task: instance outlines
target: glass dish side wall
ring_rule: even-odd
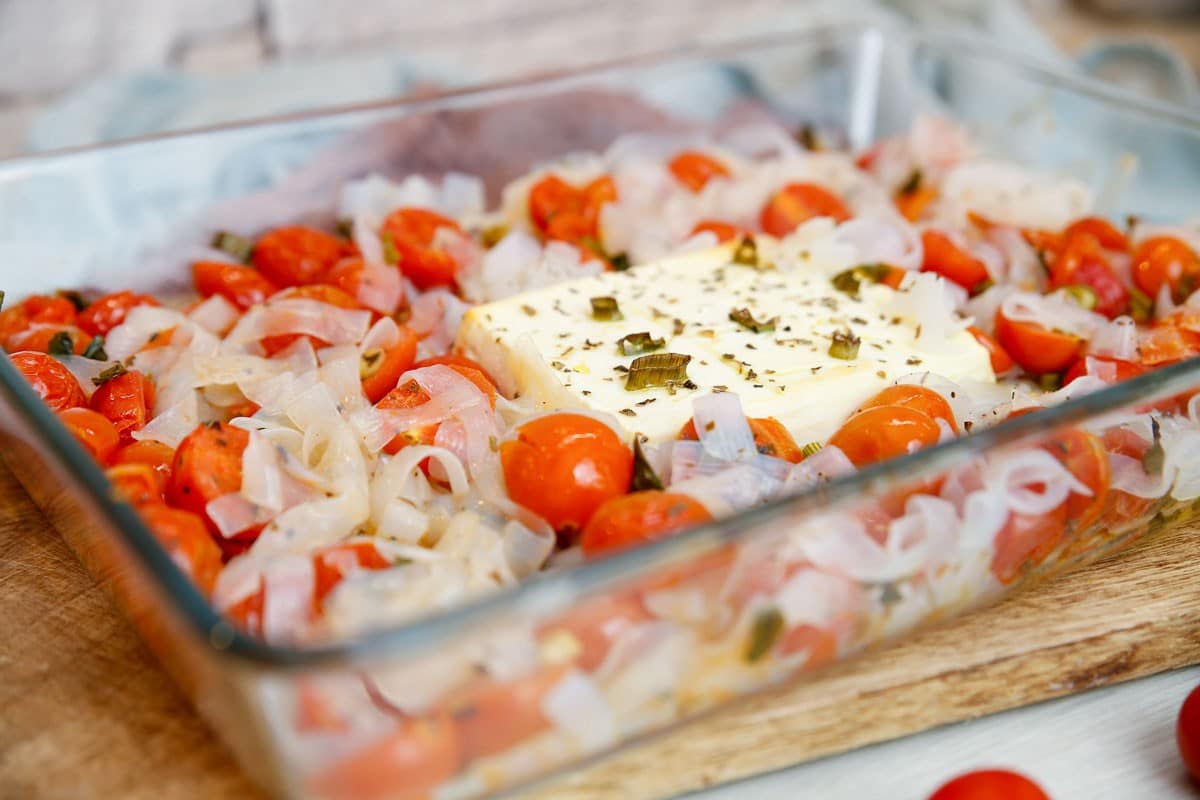
[[[735,519],[631,559],[596,565],[609,580],[586,580],[572,573],[540,579],[535,588],[474,614],[475,623],[429,635],[425,654],[386,658],[361,655],[318,672],[265,672],[214,659],[212,650],[182,624],[160,652],[192,649],[228,680],[210,693],[235,710],[212,720],[243,760],[280,792],[334,796],[450,778],[466,762],[468,771],[454,779],[457,796],[489,792],[552,771],[735,697],[852,652],[931,617],[943,617],[988,599],[1025,580],[1003,581],[976,562],[959,595],[909,607],[900,588],[887,593],[887,603],[907,609],[908,617],[879,625],[859,612],[885,602],[883,581],[850,580],[840,626],[798,625],[784,613],[747,605],[735,619],[702,618],[651,644],[665,648],[598,679],[586,653],[591,617],[631,629],[644,622],[630,594],[723,587],[738,564],[758,562],[784,550],[814,512],[808,505],[787,518]],[[341,135],[389,120],[445,119],[446,109],[469,109],[476,104],[532,100],[566,90],[620,88],[673,115],[708,124],[763,106],[789,123],[812,122],[821,134],[857,146],[906,128],[920,110],[956,114],[977,128],[996,152],[1087,178],[1112,213],[1134,209],[1177,219],[1197,204],[1182,179],[1161,189],[1161,177],[1180,174],[1199,138],[1187,121],[1115,105],[1028,68],[946,45],[875,30],[838,29],[711,58],[612,73],[399,109],[381,108],[14,163],[0,175],[0,243],[9,262],[15,255],[47,266],[23,273],[13,294],[79,284],[112,288],[147,281],[146,263],[133,255],[156,249],[192,216],[217,200],[276,184]],[[1036,557],[1030,578],[1121,541],[1140,521],[1167,509],[1163,501],[1117,519],[1110,508],[1101,509],[1095,533],[1073,530]],[[670,673],[664,666],[689,658],[695,645],[732,670],[716,682],[701,682],[688,695],[646,705],[634,703],[634,689]],[[649,117],[593,112],[593,126],[565,125],[543,154],[527,154],[519,166],[572,149],[600,148],[621,133],[643,130]],[[415,731],[423,737],[437,742],[449,725],[474,731],[441,754],[441,774],[377,755]],[[366,153],[349,174],[336,169],[306,183],[314,214],[326,210],[341,179],[373,169],[403,166],[395,150]],[[78,550],[124,546],[140,524],[118,518],[116,527],[84,525],[62,520]],[[498,668],[485,682],[463,678],[460,667],[483,662],[490,644],[512,638],[525,648],[524,660]],[[570,680],[549,706],[591,707],[595,724],[583,731],[550,727],[543,699],[570,672]],[[95,481],[100,475],[69,442],[51,440],[52,460]],[[492,735],[470,722],[480,707],[507,710],[514,724]],[[176,281],[186,255],[152,261],[151,283]],[[201,183],[176,175],[171,166],[188,161],[211,166],[220,180]],[[508,145],[547,125],[529,115],[508,129]],[[189,589],[175,586],[168,603],[129,603],[171,616]],[[480,154],[444,153],[433,163],[471,170]],[[162,584],[145,576],[146,554],[137,552],[128,565],[155,592]],[[427,705],[419,724],[379,708],[420,706]],[[946,468],[999,455],[972,452],[937,465]],[[29,420],[4,417],[5,428],[29,434]],[[1105,190],[1117,178],[1128,190],[1107,200]],[[1130,175],[1124,149],[1137,154],[1141,169]],[[698,85],[707,102],[679,102]],[[346,763],[355,779],[379,783],[347,785]],[[399,697],[396,684],[426,697]],[[252,721],[241,710],[242,695],[249,697]],[[33,421],[40,434],[54,426],[47,420]],[[143,590],[115,587],[130,597]],[[343,730],[322,729],[333,720]]]

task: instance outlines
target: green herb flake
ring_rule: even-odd
[[[617,341],[617,346],[622,355],[634,355],[652,352],[661,348],[665,345],[665,340],[661,338],[655,338],[648,332],[639,332],[626,335]]]
[[[902,195],[909,195],[915,193],[922,187],[923,177],[922,171],[918,168],[914,168],[908,177],[897,192]]]
[[[486,248],[490,249],[494,247],[508,235],[510,229],[508,225],[502,223],[487,227],[481,232],[480,237],[481,244]]]
[[[633,360],[626,378],[625,389],[631,391],[653,388],[665,387],[671,390],[678,386],[692,387],[686,371],[691,359],[690,355],[666,352],[643,355]]]
[[[1151,445],[1142,456],[1142,464],[1144,472],[1150,476],[1162,475],[1165,459],[1165,451],[1161,443],[1161,433],[1160,424],[1157,418],[1151,418],[1151,424],[1153,441]]]
[[[762,321],[756,320],[748,308],[737,308],[730,311],[729,315],[729,319],[735,322],[742,327],[747,329],[755,333],[767,333],[775,331],[777,325],[779,321],[779,317],[774,317],[768,320]]]
[[[108,381],[121,376],[127,372],[127,370],[124,365],[118,362],[107,368],[92,378],[93,385],[100,386]]]
[[[817,441],[813,441],[806,444],[801,448],[801,452],[804,458],[810,457],[821,451],[823,448],[823,444]]]
[[[1136,322],[1147,322],[1151,320],[1153,316],[1154,302],[1150,297],[1133,286],[1129,287],[1131,315]]]
[[[627,271],[632,266],[629,255],[625,252],[621,252],[610,256],[608,260],[614,271],[620,272]]]
[[[212,247],[227,254],[240,262],[248,262],[253,252],[254,243],[249,239],[227,231],[219,231],[214,236],[211,242]]]
[[[53,335],[48,344],[47,353],[52,356],[59,356],[70,355],[74,353],[74,344],[71,336],[68,331],[60,331]]]
[[[108,361],[108,356],[105,349],[105,343],[103,335],[96,335],[89,343],[83,351],[82,356],[89,359],[104,361]]]
[[[861,338],[848,331],[835,331],[832,335],[828,353],[831,357],[843,360],[853,360],[857,358],[861,343]]]
[[[1098,297],[1095,291],[1092,287],[1085,284],[1075,284],[1063,287],[1064,293],[1083,309],[1090,310],[1095,309],[1098,303]]]
[[[352,239],[354,231],[354,220],[350,218],[339,218],[335,224],[335,230],[338,235],[346,239]]]
[[[751,236],[744,236],[735,249],[732,256],[733,263],[758,269],[764,268],[760,262],[758,250],[755,239]]]
[[[61,289],[56,291],[56,296],[66,299],[72,304],[77,311],[83,311],[89,304],[78,291],[72,290],[65,290]]]
[[[795,138],[798,143],[808,151],[820,151],[821,145],[815,127],[810,123],[805,123],[796,131]]]
[[[748,663],[754,663],[760,660],[769,653],[776,643],[784,628],[785,620],[779,609],[772,607],[758,612],[753,621],[744,654],[744,660]]]
[[[642,447],[642,435],[635,435],[633,450],[634,460],[630,491],[634,492],[646,490],[664,490],[664,484],[646,457]]]
[[[858,297],[862,282],[873,283],[878,283],[883,281],[889,273],[891,268],[884,264],[878,263],[868,263],[859,265],[839,273],[831,278],[831,282],[834,288],[853,297]]]
[[[1058,373],[1045,373],[1037,377],[1037,383],[1040,389],[1047,392],[1052,392],[1062,388],[1062,374]]]
[[[382,254],[386,263],[390,265],[398,264],[400,260],[400,254],[390,231],[384,231],[381,235]]]
[[[616,298],[610,296],[590,297],[593,319],[600,321],[618,321],[624,318],[620,310]]]

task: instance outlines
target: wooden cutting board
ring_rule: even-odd
[[[747,701],[631,751],[532,790],[526,797],[542,800],[587,800],[663,797],[968,718],[1200,662],[1200,524],[1162,533],[1119,555],[1029,591],[998,605],[831,671],[811,683]],[[111,604],[5,468],[0,467],[0,798],[252,798],[258,796]]]

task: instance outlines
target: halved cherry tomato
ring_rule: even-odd
[[[106,295],[94,301],[78,314],[77,326],[91,335],[105,335],[113,328],[121,324],[131,309],[140,305],[159,306],[158,300],[146,294],[137,294],[131,291],[126,290]]]
[[[391,213],[385,220],[381,228],[381,236],[384,240],[386,249],[389,242],[395,252],[400,270],[419,289],[423,290],[438,286],[452,286],[459,266],[450,253],[433,245],[437,230],[445,228],[462,235],[461,229],[455,221],[436,212],[422,208],[403,208]]]
[[[313,607],[315,613],[321,613],[326,596],[349,574],[358,569],[370,570],[385,569],[393,565],[379,551],[373,542],[354,542],[337,545],[320,550],[313,555],[314,574]]]
[[[217,577],[222,568],[221,551],[209,535],[202,520],[195,514],[161,504],[149,504],[138,508],[139,515],[182,572],[190,578],[205,596],[210,596]]]
[[[1075,285],[1090,288],[1096,299],[1095,311],[1112,319],[1124,313],[1129,309],[1130,293],[1115,273],[1104,254],[1097,237],[1082,231],[1065,234],[1062,247],[1050,264],[1050,286],[1056,289]]]
[[[1072,491],[1066,503],[1067,516],[1075,531],[1085,530],[1098,520],[1106,505],[1112,476],[1108,454],[1099,438],[1081,428],[1068,428],[1052,433],[1041,445],[1065,466],[1078,480],[1089,488],[1091,496]]]
[[[1129,248],[1128,236],[1109,221],[1101,217],[1082,217],[1071,223],[1063,232],[1064,239],[1068,239],[1077,234],[1086,234],[1095,238],[1099,245],[1107,250],[1122,252],[1128,252]]]
[[[224,423],[201,424],[181,441],[176,451],[166,497],[171,505],[190,511],[202,517],[214,532],[218,531],[207,516],[207,504],[221,496],[239,491],[242,483],[242,456],[249,442],[249,432]]]
[[[309,790],[313,795],[330,800],[412,800],[430,797],[433,789],[456,773],[463,758],[454,722],[447,714],[439,714],[400,719],[393,731],[317,773],[310,781]]]
[[[153,382],[143,373],[136,371],[127,371],[116,377],[107,380],[96,389],[90,401],[90,407],[112,421],[122,438],[128,440],[133,431],[141,429],[151,419],[155,396],[155,388]]]
[[[300,286],[320,282],[325,274],[347,253],[344,241],[330,234],[305,226],[288,226],[274,229],[261,236],[255,244],[251,258],[254,267],[275,286],[282,287]]]
[[[930,796],[928,800],[1050,800],[1049,796],[1035,783],[1022,775],[1011,771],[998,769],[990,769],[971,772],[960,776],[944,784]]]
[[[377,403],[389,392],[395,388],[402,374],[413,368],[419,341],[418,335],[406,326],[398,326],[399,336],[397,342],[387,349],[375,348],[363,351],[360,358],[360,374],[363,390],[371,403]]]
[[[704,505],[689,495],[652,490],[648,490],[612,498],[597,509],[584,529],[580,541],[586,556],[592,557],[672,536],[678,532],[712,521],[712,515]]]
[[[87,406],[87,399],[78,381],[66,367],[52,357],[42,352],[23,351],[14,353],[10,356],[11,361],[42,400],[54,411]]]
[[[819,217],[829,217],[838,222],[846,221],[852,216],[850,211],[838,196],[816,184],[799,182],[786,185],[772,196],[760,213],[760,228],[771,236],[782,237],[790,233],[806,221]]]
[[[935,419],[943,419],[953,430],[958,430],[953,411],[947,400],[938,392],[927,387],[915,384],[899,384],[884,388],[862,405],[856,412],[879,406],[900,406],[922,412]]]
[[[978,327],[970,326],[968,330],[976,340],[988,353],[993,373],[997,376],[1005,375],[1015,367],[1015,363],[1012,358],[996,340]]]
[[[516,502],[542,517],[556,530],[574,539],[596,511],[606,500],[623,495],[628,491],[632,477],[633,455],[629,446],[607,425],[591,417],[570,413],[555,413],[526,422],[518,427],[516,438],[500,444],[500,455],[509,496]]]
[[[68,299],[63,297],[40,295],[33,295],[18,303],[0,311],[0,343],[6,350],[13,352],[25,349],[40,349],[31,347],[20,347],[15,338],[25,333],[34,325],[54,326],[58,328],[74,326],[76,319],[76,308]],[[40,351],[45,352],[44,346]]]
[[[698,223],[691,231],[690,237],[704,232],[713,233],[721,244],[750,235],[748,231],[738,226],[715,220],[705,220]]]
[[[58,418],[99,463],[105,464],[120,443],[120,436],[112,422],[102,415],[88,408],[76,407],[57,412]]]
[[[675,156],[668,164],[668,169],[679,182],[695,193],[700,192],[713,177],[728,177],[730,173],[727,167],[716,159],[704,153],[696,151],[684,151]]]
[[[1140,497],[1112,487],[1108,496],[1108,506],[1103,515],[1103,525],[1113,529],[1117,529],[1132,521],[1144,519],[1158,500]],[[1143,439],[1136,433],[1124,427],[1109,427],[1102,435],[1103,446],[1110,453],[1125,456],[1139,461],[1143,460],[1152,443]]]
[[[160,491],[164,492],[170,480],[172,465],[174,458],[174,450],[166,444],[151,440],[129,442],[117,450],[110,459],[110,463],[115,466],[131,464],[142,464],[150,467],[154,473],[159,484]]]
[[[542,711],[542,700],[549,691],[556,686],[571,668],[570,663],[543,668],[516,680],[504,682],[488,678],[481,678],[476,685],[451,700],[450,712],[457,724],[464,756],[469,759],[480,758],[502,752],[548,728],[551,724]]]
[[[804,457],[801,449],[783,424],[773,417],[746,418],[753,435],[757,451],[762,454],[798,464]],[[699,439],[694,420],[690,420],[680,429],[677,439],[695,441]]]
[[[1141,363],[1148,367],[1160,366],[1190,358],[1200,353],[1200,334],[1174,325],[1156,325],[1139,333],[1138,353]]]
[[[414,408],[430,401],[430,396],[415,379],[403,382],[383,397],[375,406],[380,410]],[[439,425],[433,424],[408,430],[396,435],[383,449],[390,454],[394,454],[410,444],[433,445]],[[451,368],[472,382],[488,397],[490,403],[494,408],[496,393],[495,386],[482,371],[454,363],[445,363]],[[424,365],[428,365],[431,359],[415,364],[414,368]]]
[[[1062,382],[1064,386],[1081,377],[1088,374],[1088,360],[1105,365],[1111,365],[1111,370],[1115,377],[1115,382],[1122,382],[1147,372],[1146,367],[1140,364],[1108,356],[1087,355],[1079,358],[1065,374]]]
[[[1072,334],[1048,329],[1035,322],[1011,321],[998,309],[995,319],[995,338],[1014,361],[1030,374],[1037,375],[1062,372],[1069,368],[1082,353],[1086,344],[1085,340]]]
[[[162,504],[164,500],[161,482],[152,467],[143,463],[127,463],[110,466],[106,471],[106,475],[111,483],[115,494],[126,502],[137,507],[155,503]]]
[[[279,299],[303,299],[312,300],[343,309],[358,310],[362,308],[355,298],[338,288],[325,284],[318,283],[287,289],[279,295]],[[307,337],[315,350],[328,346],[328,342],[311,335],[290,333],[264,337],[260,342],[268,357],[286,348],[302,337]]]
[[[541,626],[538,631],[539,639],[544,643],[552,642],[557,635],[568,634],[580,648],[573,662],[581,669],[592,672],[604,662],[614,640],[631,627],[650,621],[652,617],[645,609],[638,597],[631,595],[602,595],[570,610],[560,617]]]
[[[922,233],[923,257],[921,271],[935,273],[957,284],[973,294],[982,291],[990,277],[984,262],[960,247],[945,234],[930,228]]]
[[[840,448],[855,466],[860,467],[907,454],[916,449],[932,446],[938,442],[941,432],[934,418],[919,410],[902,406],[884,405],[865,409],[853,415],[829,438],[828,445]]]
[[[1179,752],[1186,768],[1194,781],[1200,783],[1200,686],[1190,692],[1181,707],[1176,726],[1176,735]]]
[[[218,294],[239,308],[244,310],[263,302],[279,290],[277,286],[265,277],[257,270],[250,267],[220,262],[201,261],[193,264],[193,282],[197,292],[202,296],[207,297]]]
[[[1006,584],[1015,581],[1022,573],[1023,569],[1036,565],[1046,558],[1062,541],[1065,534],[1068,519],[1067,504],[1063,503],[1056,508],[1042,515],[1032,515],[1020,513],[1011,513],[1006,524],[995,537],[995,551],[990,567],[992,572],[999,581]]]
[[[34,323],[21,333],[14,334],[9,341],[13,351],[27,350],[47,353],[51,351],[51,346],[57,338],[65,334],[70,338],[71,346],[70,350],[76,355],[82,354],[90,343],[93,337],[76,327],[67,325],[47,324]]]
[[[938,193],[937,189],[930,185],[923,185],[911,191],[897,193],[893,201],[897,209],[909,222],[916,222],[921,218],[927,208],[937,199]]]
[[[1179,238],[1164,236],[1155,236],[1142,241],[1133,253],[1132,264],[1134,282],[1139,289],[1151,298],[1157,297],[1161,286],[1168,285],[1174,298],[1180,302],[1192,293],[1200,279],[1200,257],[1189,245]]]
[[[341,259],[325,276],[325,282],[340,289],[349,295],[358,299],[367,281],[366,262],[358,255]],[[403,307],[407,304],[402,290],[396,301],[396,308],[374,310],[381,311],[393,312],[398,308]]]
[[[602,176],[581,187],[572,186],[553,174],[548,174],[531,187],[528,199],[528,211],[533,224],[546,238],[580,244],[586,239],[599,240],[599,218],[602,207],[618,199],[614,181],[609,176]]]

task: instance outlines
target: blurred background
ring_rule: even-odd
[[[1194,70],[1200,67],[1200,0],[751,0],[608,0],[454,0],[438,3],[419,0],[0,0],[0,52],[6,56],[0,75],[0,156],[327,106],[393,97],[439,85],[457,85],[542,72],[736,36],[798,29],[821,21],[864,16],[918,20],[931,26],[980,28],[1014,49],[1069,63],[1148,93],[1196,105]]]

